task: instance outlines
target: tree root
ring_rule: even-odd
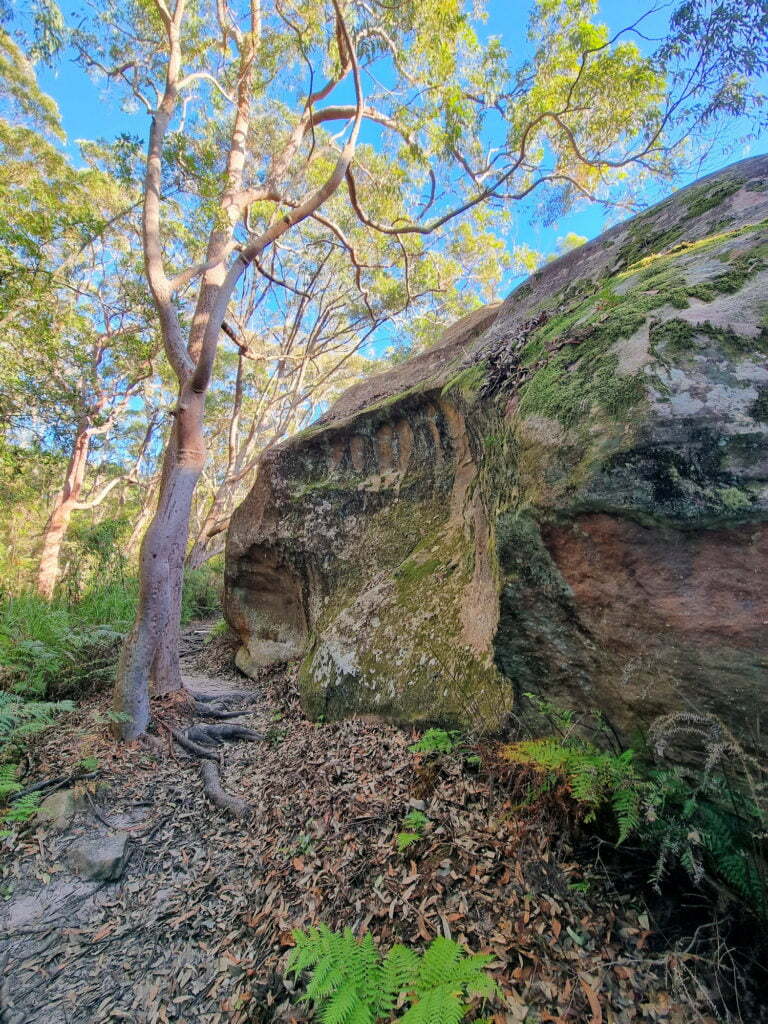
[[[198,744],[186,734],[176,729],[171,729],[170,731],[173,738],[183,749],[199,758],[205,759],[209,759],[218,763],[220,758],[219,754],[212,751],[210,747],[205,747]]]
[[[241,817],[251,812],[251,807],[246,800],[228,793],[223,789],[220,776],[221,754],[219,748],[228,740],[242,740],[253,741],[263,739],[263,735],[240,724],[207,724],[190,726],[185,733],[175,729],[169,730],[174,739],[182,748],[191,753],[199,759],[199,766],[205,794],[215,806],[237,817]]]
[[[219,720],[226,720],[240,717],[247,712],[243,711],[226,711],[221,708],[195,702],[195,711],[202,716]]]
[[[228,793],[222,788],[218,766],[210,761],[201,761],[200,768],[205,793],[214,805],[238,817],[243,816],[251,811],[250,805],[243,799]]]
[[[186,692],[190,694],[196,702],[203,703],[217,703],[221,701],[240,700],[246,703],[253,703],[258,699],[257,695],[246,691],[226,691],[215,693],[202,693],[185,688]]]
[[[226,792],[222,785],[220,773],[221,759],[221,748],[225,742],[235,740],[256,741],[265,739],[262,734],[239,723],[220,724],[216,723],[194,724],[182,731],[159,720],[160,724],[181,748],[197,759],[206,796],[217,807],[237,817],[241,817],[251,812],[252,808],[246,800]],[[189,695],[195,698],[194,708],[197,713],[209,718],[222,719],[236,718],[244,712],[224,712],[215,707],[208,706],[225,695],[213,697],[195,695],[188,691]]]
[[[187,730],[186,736],[195,743],[205,746],[219,746],[228,741],[235,740],[257,741],[265,739],[262,734],[240,724],[206,724],[204,725],[195,725]]]

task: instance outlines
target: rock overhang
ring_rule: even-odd
[[[349,388],[317,424],[268,454],[249,497],[234,515],[227,545],[226,615],[243,640],[239,661],[246,671],[284,656],[301,657],[300,686],[309,711],[328,717],[368,711],[405,722],[462,724],[492,730],[502,728],[530,690],[554,700],[604,710],[627,732],[659,711],[695,700],[729,720],[765,700],[768,663],[768,611],[761,581],[766,563],[768,396],[768,288],[768,157],[733,164],[543,268],[499,306],[477,311],[451,328],[433,349]]]

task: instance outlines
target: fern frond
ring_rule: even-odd
[[[401,1024],[460,1024],[468,1008],[460,999],[460,990],[450,984],[444,984],[429,990],[412,1005],[402,1018]]]
[[[13,803],[10,808],[3,813],[2,820],[6,822],[20,823],[29,820],[36,812],[40,804],[42,798],[40,793],[30,793],[20,798]]]
[[[410,991],[415,983],[419,967],[419,957],[405,946],[396,944],[388,952],[381,965],[377,980],[379,990],[373,1001],[378,1016],[388,1015],[394,1008],[401,992]]]

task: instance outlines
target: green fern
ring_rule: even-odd
[[[421,811],[413,810],[404,816],[403,823],[404,830],[398,833],[396,837],[396,844],[399,852],[403,852],[414,844],[422,840],[424,828],[429,824],[429,819]]]
[[[562,777],[567,783],[573,797],[585,810],[584,817],[586,821],[594,821],[599,811],[607,804],[611,806],[617,822],[619,844],[637,830],[641,814],[641,791],[634,751],[627,750],[618,755],[602,750],[575,735],[564,741],[551,737],[517,743],[505,748],[505,755],[509,761],[531,765],[546,772],[545,784],[551,785],[555,777]]]
[[[57,714],[70,711],[75,707],[70,701],[53,703],[25,700],[21,695],[0,691],[0,759],[6,763],[0,763],[0,803],[6,803],[23,788],[17,778],[19,766],[8,759],[18,756],[26,738],[50,726]],[[41,798],[39,793],[33,793],[17,799],[5,810],[0,809],[0,824],[20,823],[32,817],[38,808]]]
[[[24,699],[21,695],[0,691],[0,754],[4,753],[4,748],[15,742],[19,737],[25,737],[48,727],[57,714],[73,710],[74,706],[71,701],[49,702],[32,701]]]
[[[619,844],[632,836],[655,854],[656,861],[651,880],[657,887],[673,865],[681,865],[696,884],[708,873],[726,883],[753,911],[768,919],[768,811],[743,783],[738,785],[728,777],[724,764],[699,776],[693,784],[679,768],[659,768],[642,762],[631,749],[614,755],[572,733],[562,738],[548,737],[517,743],[505,748],[505,757],[512,762],[531,766],[542,774],[539,783],[531,788],[531,798],[539,798],[561,780],[582,809],[585,822],[595,822],[600,812],[609,812],[615,824],[615,839]]]
[[[9,809],[4,812],[2,820],[7,823],[20,823],[30,819],[36,812],[40,804],[42,797],[40,793],[35,792],[24,795],[14,802]]]
[[[301,1000],[312,1003],[317,1019],[324,1024],[369,1024],[396,1019],[405,1024],[458,1024],[465,1018],[474,997],[489,998],[497,993],[495,982],[484,972],[492,957],[485,955],[467,955],[458,943],[442,938],[435,939],[421,956],[401,945],[394,945],[384,957],[376,950],[370,934],[357,940],[349,929],[336,933],[322,925],[293,933],[296,944],[289,956],[285,973],[297,976],[308,970],[311,976]],[[404,1000],[410,1004],[403,1017],[392,1017]]]
[[[452,753],[460,743],[460,733],[454,730],[448,731],[438,728],[427,729],[420,740],[409,747],[409,751],[424,753]]]

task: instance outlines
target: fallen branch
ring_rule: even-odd
[[[95,779],[99,773],[92,772],[90,773],[76,773],[69,776],[62,776],[47,780],[42,781],[29,786],[9,796],[7,801],[10,803],[20,799],[25,796],[34,792],[39,792],[48,789],[52,792],[77,781]]]

